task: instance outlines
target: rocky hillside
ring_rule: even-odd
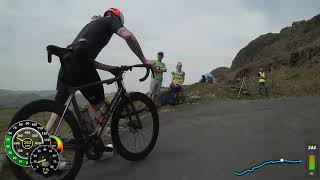
[[[222,67],[216,69],[211,72],[219,83],[237,88],[240,84],[242,77],[246,76],[247,80],[245,86],[246,91],[253,96],[257,96],[257,72],[260,67],[264,67],[267,75],[269,90],[272,97],[287,96],[314,95],[320,95],[320,14],[310,19],[292,23],[292,26],[283,28],[279,33],[269,33],[259,36],[238,52],[232,63],[230,68]]]
[[[261,66],[270,71],[279,69],[282,66],[300,66],[308,62],[313,62],[317,63],[319,61],[320,53],[320,14],[306,21],[293,22],[292,26],[284,28],[278,33],[268,33],[260,36],[251,42],[245,47],[241,49],[234,59],[230,68],[230,69],[223,68],[223,73],[221,73],[221,68],[215,69],[213,72],[218,70],[220,72],[214,76],[225,79],[233,80],[236,78],[245,74],[256,74],[257,70]]]

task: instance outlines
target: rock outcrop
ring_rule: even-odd
[[[230,69],[221,71],[221,68],[217,68],[211,72],[219,72],[219,77],[224,77],[228,76],[228,78],[220,78],[223,80],[228,79],[235,79],[244,75],[244,74],[255,75],[259,67],[263,67],[267,70],[277,69],[282,66],[298,66],[310,61],[319,62],[320,56],[320,14],[307,21],[305,20],[292,23],[292,26],[284,28],[278,33],[268,33],[260,36],[251,42],[245,47],[238,52],[231,65]]]

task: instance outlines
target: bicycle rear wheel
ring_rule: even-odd
[[[83,159],[84,153],[77,149],[67,149],[65,147],[61,154],[62,160],[70,162],[69,168],[66,170],[59,170],[50,177],[45,177],[37,173],[30,167],[27,168],[18,166],[8,159],[9,163],[9,166],[12,170],[17,178],[23,180],[47,179],[51,179],[66,180],[75,179],[81,167]],[[52,113],[62,116],[64,110],[64,106],[56,104],[54,101],[48,100],[37,100],[26,105],[19,110],[14,116],[11,122],[10,126],[20,121],[25,120],[31,120],[39,123],[45,127]],[[82,137],[81,132],[76,119],[71,112],[72,111],[67,110],[63,119],[60,127],[56,135],[62,140],[66,139],[70,140],[79,139]]]
[[[156,143],[158,137],[159,129],[159,120],[157,110],[154,104],[150,98],[144,94],[138,92],[134,92],[129,94],[130,102],[127,97],[119,104],[114,113],[112,118],[111,127],[112,140],[114,144],[115,150],[124,158],[128,160],[135,161],[140,160],[146,157],[153,149]],[[134,107],[133,109],[132,104]]]

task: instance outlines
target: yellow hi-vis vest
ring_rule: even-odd
[[[265,73],[263,72],[259,72],[259,83],[265,83],[266,82]]]

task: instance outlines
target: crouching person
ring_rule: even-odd
[[[186,72],[182,71],[182,63],[180,62],[178,62],[176,68],[176,70],[171,73],[172,77],[172,81],[170,85],[171,92],[174,94],[176,100],[179,105],[179,95],[182,91],[182,86],[184,82],[185,78],[185,73]]]

